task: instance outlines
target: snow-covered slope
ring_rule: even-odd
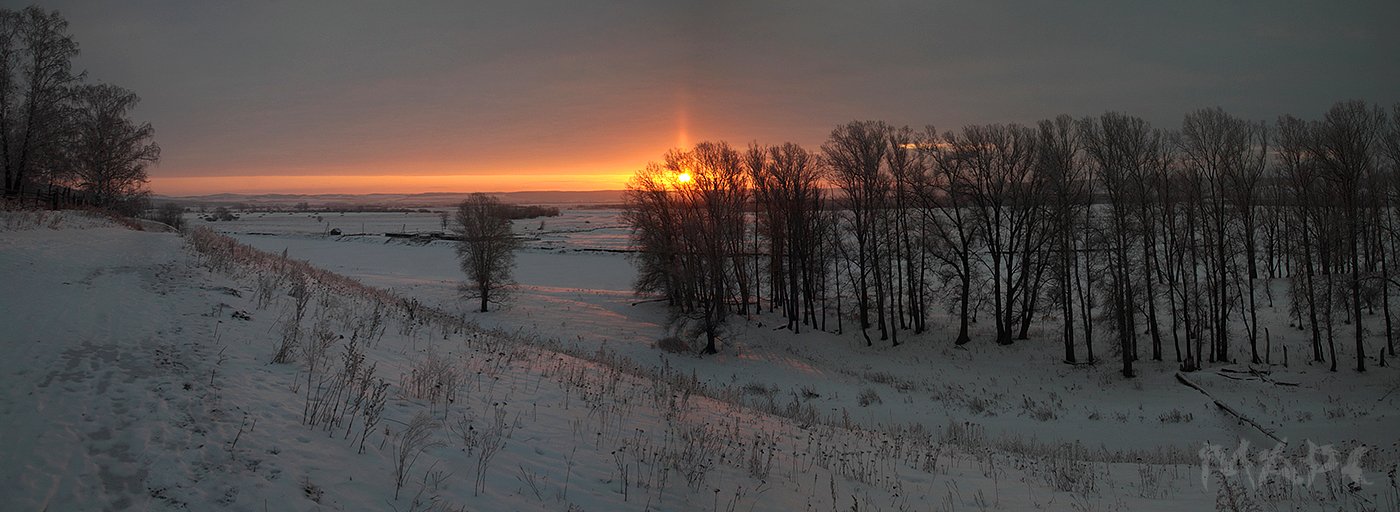
[[[990,435],[980,422],[957,421],[913,427],[860,419],[867,411],[909,409],[943,401],[925,387],[949,377],[947,368],[918,379],[915,390],[882,392],[865,407],[832,406],[827,397],[863,387],[902,385],[857,367],[851,376],[818,368],[803,384],[815,393],[793,393],[760,380],[719,378],[687,357],[651,355],[645,363],[607,346],[552,343],[521,329],[508,333],[483,331],[457,313],[393,295],[202,232],[193,245],[173,234],[129,231],[98,222],[75,230],[33,222],[0,233],[0,345],[6,349],[0,367],[0,461],[0,502],[5,510],[185,509],[198,510],[1036,510],[1194,510],[1211,508],[1224,487],[1203,485],[1193,450],[1095,450],[1092,445],[1038,442],[1035,418],[1024,418],[1024,437]],[[1231,489],[1270,508],[1334,509],[1384,505],[1386,477],[1367,467],[1375,486],[1349,492],[1343,479],[1307,488]],[[767,362],[731,357],[724,362],[754,371]],[[979,364],[954,353],[959,365]],[[794,368],[812,357],[793,355]]]

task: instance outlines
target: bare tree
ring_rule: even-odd
[[[5,167],[5,191],[7,195],[19,193],[33,177],[31,173],[39,163],[56,161],[54,154],[62,150],[67,125],[65,108],[73,92],[73,87],[83,76],[71,72],[71,61],[78,53],[78,45],[67,32],[68,22],[56,11],[49,12],[35,5],[18,12],[1,11],[0,18],[0,130],[0,164]]]
[[[1382,145],[1383,153],[1389,162],[1393,173],[1400,173],[1400,102],[1392,106],[1391,112],[1382,137]],[[1400,185],[1400,182],[1392,181],[1391,185]]]
[[[1245,305],[1248,309],[1247,324],[1251,347],[1251,363],[1262,363],[1259,353],[1259,326],[1257,311],[1255,283],[1259,276],[1257,268],[1258,260],[1258,242],[1257,238],[1260,183],[1266,168],[1269,147],[1267,131],[1264,125],[1236,119],[1243,137],[1242,141],[1237,142],[1230,155],[1229,169],[1225,191],[1236,212],[1241,241],[1243,245],[1247,278]]]
[[[1137,202],[1142,198],[1136,183],[1149,175],[1160,161],[1162,149],[1162,133],[1153,130],[1140,118],[1110,112],[1097,119],[1086,119],[1080,122],[1080,134],[1086,153],[1094,164],[1094,171],[1108,199],[1111,238],[1107,241],[1111,272],[1108,284],[1111,292],[1108,306],[1115,321],[1113,325],[1119,340],[1123,375],[1130,378],[1135,375],[1132,364],[1137,358],[1136,325],[1133,312],[1139,298],[1134,281],[1136,265],[1141,264],[1129,253],[1134,241],[1143,235],[1143,215]],[[1149,302],[1156,300],[1149,295],[1141,300]]]
[[[134,93],[113,85],[101,84],[80,87],[77,97],[77,106],[74,110],[74,124],[77,129],[75,144],[72,150],[72,163],[75,176],[81,186],[93,193],[99,204],[108,204],[138,193],[147,180],[146,166],[159,161],[160,147],[152,141],[154,130],[149,123],[136,124],[127,116],[140,100]]]
[[[7,196],[18,191],[11,192],[17,171],[11,157],[11,141],[17,131],[15,117],[19,114],[21,98],[19,84],[21,80],[18,75],[23,47],[21,36],[24,19],[20,12],[7,9],[0,9],[0,167],[4,167],[3,180],[0,188]]]
[[[1165,281],[1168,311],[1171,318],[1170,331],[1175,351],[1175,360],[1186,370],[1195,370],[1196,366],[1192,344],[1193,334],[1190,309],[1194,299],[1186,290],[1186,257],[1189,248],[1184,247],[1185,230],[1181,220],[1189,215],[1189,209],[1182,204],[1188,184],[1176,153],[1176,133],[1165,133],[1163,137],[1161,165],[1157,166],[1150,181],[1156,189],[1157,210],[1155,232],[1156,246],[1161,259],[1156,263],[1157,279]],[[1182,331],[1186,333],[1183,354]],[[1195,267],[1190,265],[1191,273],[1195,273]]]
[[[1166,307],[1176,358],[1184,371],[1199,369],[1201,360],[1232,361],[1230,334],[1242,322],[1250,340],[1251,361],[1270,361],[1270,335],[1260,336],[1258,279],[1293,277],[1293,317],[1312,328],[1313,359],[1321,359],[1324,332],[1336,366],[1334,335],[1341,320],[1357,322],[1358,370],[1365,370],[1361,304],[1384,310],[1387,352],[1393,343],[1389,262],[1400,241],[1390,206],[1400,187],[1394,168],[1400,165],[1400,128],[1387,128],[1385,114],[1355,101],[1337,105],[1324,121],[1310,124],[1288,117],[1279,119],[1276,173],[1267,177],[1270,131],[1214,107],[1187,114],[1180,133],[1154,129],[1140,118],[1114,112],[1076,122],[1067,116],[1041,122],[1037,130],[1016,125],[973,125],[944,135],[893,128],[881,122],[853,122],[837,127],[823,146],[821,160],[795,144],[771,147],[754,144],[743,154],[717,142],[674,151],[633,178],[625,214],[640,250],[638,290],[664,292],[678,315],[698,321],[707,334],[707,351],[715,351],[716,329],[733,310],[761,300],[766,279],[770,312],[780,308],[792,332],[804,323],[825,329],[829,298],[835,302],[838,333],[846,313],[858,319],[868,345],[872,326],[898,346],[900,330],[924,331],[930,293],[945,293],[949,313],[959,309],[958,344],[967,343],[982,306],[993,315],[998,343],[1026,338],[1040,302],[1059,309],[1065,362],[1079,362],[1079,337],[1092,364],[1096,316],[1108,318],[1125,377],[1134,378],[1139,336],[1151,336],[1151,358],[1163,359],[1160,307]],[[841,189],[830,206],[823,203],[821,184]],[[1295,237],[1283,230],[1290,216],[1301,229]],[[1350,318],[1333,316],[1345,303]]]
[[[1361,101],[1349,101],[1336,104],[1327,112],[1323,120],[1313,124],[1313,135],[1310,139],[1312,156],[1317,159],[1323,178],[1335,189],[1345,223],[1345,241],[1350,271],[1351,315],[1354,324],[1357,364],[1357,371],[1365,371],[1364,329],[1361,313],[1361,294],[1362,268],[1360,258],[1362,230],[1362,196],[1363,180],[1373,172],[1380,143],[1380,136],[1385,120],[1384,112]]]
[[[506,209],[497,197],[481,193],[473,193],[458,206],[454,229],[460,238],[457,251],[461,267],[469,279],[462,289],[469,298],[479,299],[479,311],[487,313],[489,304],[502,302],[508,286],[512,284],[511,275],[514,264],[514,252],[521,242],[511,233],[511,224]]]
[[[628,187],[623,218],[631,225],[633,241],[639,246],[637,292],[660,291],[665,293],[672,310],[672,322],[695,321],[706,338],[705,353],[716,353],[719,332],[729,316],[731,303],[748,301],[749,297],[745,291],[735,295],[745,272],[745,207],[749,197],[750,183],[741,154],[725,143],[703,142],[688,150],[668,151],[662,164],[651,164],[634,176]]]
[[[1076,241],[1082,231],[1081,225],[1086,223],[1090,197],[1088,193],[1089,177],[1082,162],[1080,144],[1073,119],[1065,114],[1054,119],[1041,121],[1038,126],[1039,150],[1037,173],[1042,174],[1047,185],[1049,224],[1054,238],[1048,250],[1054,253],[1054,271],[1051,278],[1055,292],[1053,298],[1060,307],[1064,348],[1064,360],[1069,363],[1077,363],[1075,347],[1075,285],[1082,286],[1081,281],[1074,277],[1079,258]]]
[[[1140,280],[1144,307],[1143,316],[1148,325],[1147,331],[1150,335],[1152,360],[1162,361],[1162,342],[1158,317],[1158,307],[1159,244],[1155,227],[1157,223],[1159,198],[1162,193],[1159,178],[1171,164],[1170,154],[1166,147],[1166,135],[1154,129],[1146,138],[1141,159],[1131,172],[1137,187],[1132,199],[1137,205],[1137,226],[1140,230],[1139,239],[1141,249]]]
[[[771,298],[770,305],[782,306],[788,329],[799,332],[803,318],[815,323],[814,298],[817,287],[814,269],[821,237],[819,221],[822,193],[819,183],[821,170],[817,157],[793,142],[771,147],[751,146],[744,159],[753,184],[755,197],[762,217],[761,230],[768,243]]]
[[[1400,102],[1392,106],[1391,113],[1382,138],[1383,153],[1389,162],[1389,171],[1384,173],[1377,191],[1378,201],[1384,220],[1384,234],[1386,241],[1383,245],[1382,254],[1395,251],[1400,240],[1395,224],[1396,213],[1393,206],[1400,197]],[[1386,307],[1386,351],[1388,356],[1395,357],[1394,336],[1390,318],[1389,295],[1389,286],[1393,284],[1388,267],[1383,265],[1384,273],[1382,281],[1383,285],[1383,295],[1387,300]]]
[[[875,288],[875,314],[884,340],[888,337],[888,329],[885,323],[883,274],[880,270],[882,243],[878,229],[888,195],[889,178],[880,168],[888,147],[886,139],[889,128],[884,122],[866,121],[848,123],[835,128],[822,149],[831,179],[842,192],[840,199],[846,218],[843,224],[846,233],[854,242],[854,271],[856,275],[852,277],[860,326],[868,345],[874,345],[865,329],[871,328],[871,280]]]
[[[1229,344],[1229,312],[1241,294],[1233,276],[1239,276],[1238,262],[1242,238],[1234,236],[1237,215],[1232,203],[1232,190],[1245,170],[1245,165],[1253,166],[1252,148],[1259,145],[1259,134],[1251,123],[1231,116],[1218,108],[1197,110],[1185,117],[1179,142],[1184,164],[1194,169],[1203,187],[1199,192],[1204,202],[1205,226],[1201,243],[1211,252],[1205,260],[1211,307],[1210,323],[1213,336],[1211,361],[1232,361]],[[1257,351],[1255,337],[1251,334],[1252,362]]]
[[[776,190],[776,182],[772,177],[772,166],[768,147],[753,143],[743,155],[743,162],[753,188],[754,208],[754,228],[755,283],[761,295],[762,270],[758,269],[764,248],[762,244],[766,242],[767,275],[770,290],[769,305],[770,311],[780,306],[784,308],[784,315],[788,316],[787,300],[788,288],[786,284],[787,274],[783,269],[787,258],[788,232],[786,221]],[[788,329],[793,328],[790,318]]]
[[[949,141],[956,153],[967,163],[972,180],[969,196],[975,217],[981,225],[987,256],[984,262],[991,273],[993,312],[997,344],[1011,344],[1013,339],[1012,327],[1022,315],[1029,314],[1032,305],[1026,298],[1024,289],[1031,284],[1031,266],[1027,264],[1027,244],[1033,244],[1034,224],[1040,216],[1040,175],[1033,172],[1036,165],[1036,133],[1028,127],[1013,125],[975,125],[964,127],[960,135]]]
[[[700,326],[706,338],[705,354],[718,353],[717,342],[719,330],[727,320],[734,287],[730,283],[739,283],[738,273],[745,272],[741,261],[744,237],[744,207],[748,198],[749,184],[738,152],[725,143],[704,142],[696,145],[691,152],[673,152],[667,155],[666,168],[680,175],[688,173],[689,181],[676,187],[681,212],[680,231],[689,265],[685,274],[691,278],[695,299],[691,311],[699,314]]]
[[[957,137],[952,131],[940,137],[933,127],[928,127],[919,146],[930,162],[930,174],[920,181],[917,197],[922,224],[928,228],[929,236],[923,251],[938,262],[945,283],[956,279],[956,287],[959,324],[955,345],[963,345],[970,341],[969,326],[972,309],[972,290],[974,280],[978,279],[978,258],[974,255],[982,246],[982,231],[970,208],[975,182],[968,159],[962,157],[955,144]]]
[[[1302,311],[1306,307],[1312,347],[1312,361],[1324,361],[1319,321],[1314,250],[1317,225],[1314,221],[1315,197],[1320,191],[1316,169],[1308,150],[1310,132],[1306,122],[1290,115],[1284,115],[1277,120],[1276,129],[1278,141],[1276,155],[1277,166],[1284,185],[1288,190],[1291,204],[1290,212],[1297,230],[1296,256],[1302,260],[1303,272],[1292,279],[1291,294],[1301,325]]]
[[[1390,207],[1390,184],[1394,179],[1394,172],[1379,163],[1371,167],[1371,172],[1366,178],[1364,202],[1367,212],[1367,222],[1370,226],[1366,238],[1368,269],[1374,278],[1370,279],[1372,295],[1379,295],[1383,324],[1382,330],[1386,343],[1381,349],[1378,357],[1380,366],[1386,366],[1386,352],[1394,345],[1393,322],[1390,303],[1390,275],[1389,262],[1393,236],[1393,213]],[[1380,153],[1384,154],[1384,149],[1385,128],[1382,128]],[[1370,302],[1373,313],[1375,308],[1375,300],[1371,298]],[[1382,125],[1386,120],[1382,116]]]
[[[900,328],[912,327],[915,334],[922,333],[926,327],[926,284],[928,261],[927,252],[923,250],[924,242],[928,235],[926,225],[918,220],[915,209],[918,192],[927,176],[928,163],[924,152],[920,151],[921,135],[907,126],[888,132],[889,148],[886,154],[886,164],[893,179],[891,222],[892,247],[896,255],[894,269],[901,278],[895,280],[895,309],[900,317]]]
[[[662,293],[671,307],[681,307],[688,299],[681,271],[681,249],[678,203],[673,188],[676,182],[676,174],[656,163],[649,163],[644,169],[637,172],[631,179],[624,194],[623,220],[630,226],[632,241],[639,251],[632,257],[638,270],[633,289],[639,293]]]

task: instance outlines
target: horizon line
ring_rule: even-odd
[[[324,197],[329,196],[353,196],[358,197],[378,195],[395,196],[455,195],[467,195],[475,193],[496,194],[520,194],[543,193],[578,194],[613,192],[625,192],[625,188],[608,189],[569,190],[557,189],[538,189],[506,191],[442,191],[420,192],[254,192],[217,192],[201,194],[181,195],[160,194],[152,192],[152,196],[156,197],[176,199],[194,199],[218,196],[244,196],[249,197],[266,196]]]
[[[509,174],[401,175],[382,174],[374,175],[246,175],[149,177],[148,188],[152,194],[170,197],[186,197],[221,194],[266,195],[271,194],[294,195],[310,195],[423,194],[440,193],[445,194],[492,190],[498,193],[531,192],[582,192],[624,189],[634,171],[621,172],[599,172],[583,174],[533,174],[529,173]]]

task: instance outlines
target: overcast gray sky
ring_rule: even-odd
[[[1400,2],[873,2],[356,2],[73,1],[38,2],[65,15],[83,52],[77,63],[94,80],[130,87],[144,99],[136,115],[153,123],[165,158],[152,173],[156,193],[275,190],[308,191],[306,182],[273,177],[341,175],[477,175],[483,180],[434,185],[422,179],[402,181],[431,189],[502,183],[493,189],[598,188],[580,176],[624,176],[678,143],[723,139],[734,143],[795,141],[815,148],[836,124],[860,118],[951,130],[967,123],[1032,122],[1061,113],[1083,116],[1115,109],[1144,117],[1159,127],[1175,127],[1191,109],[1217,105],[1245,117],[1269,121],[1284,113],[1317,118],[1333,101],[1357,98],[1388,105],[1400,101]],[[259,180],[197,180],[203,176],[268,176]]]

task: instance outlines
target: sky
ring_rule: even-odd
[[[1400,2],[1087,1],[1083,2],[796,1],[786,2],[684,1],[595,2],[575,1],[94,1],[40,1],[38,5],[63,12],[82,51],[75,64],[92,81],[130,88],[144,99],[133,116],[154,125],[163,160],[148,172],[156,194],[439,192],[621,189],[629,175],[670,148],[713,139],[735,144],[796,142],[815,150],[839,123],[869,119],[946,130],[976,123],[1031,123],[1063,113],[1080,117],[1112,110],[1137,115],[1162,128],[1175,128],[1190,110],[1218,106],[1238,116],[1269,122],[1284,113],[1316,119],[1335,101],[1357,98],[1389,106],[1400,101]]]

